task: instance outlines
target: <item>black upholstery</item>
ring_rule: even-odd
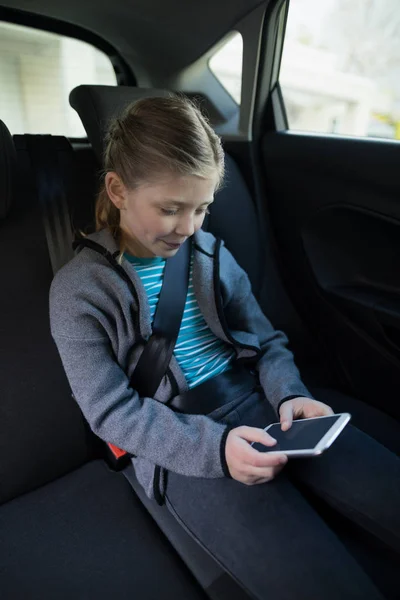
[[[2,600],[107,600],[114,598],[121,600],[200,600],[205,597],[199,587],[194,584],[191,575],[140,503],[121,474],[110,472],[102,461],[94,461],[53,483],[21,497],[1,507],[0,514],[1,547],[0,570],[0,596]]]
[[[121,86],[122,87],[94,85],[80,85],[71,92],[69,97],[71,106],[77,111],[81,119],[96,156],[100,163],[102,162],[103,146],[105,133],[109,122],[112,117],[122,111],[124,107],[137,99],[146,97],[159,96],[168,96],[168,92],[164,90],[147,89]]]
[[[75,172],[74,179],[79,190],[79,194],[73,197],[70,202],[71,210],[71,221],[75,232],[83,231],[88,234],[95,230],[95,212],[94,208],[96,196],[98,191],[101,172],[100,165],[94,154],[93,150],[90,144],[74,143],[73,146],[75,158]]]
[[[11,136],[5,124],[0,120],[0,220],[6,217],[10,209],[13,193],[13,186],[15,181],[16,155]]]
[[[223,239],[226,245],[240,265],[247,273],[251,282],[253,291],[259,300],[262,283],[264,260],[264,250],[260,239],[257,215],[253,201],[239,168],[232,157],[227,154],[225,155],[226,173],[224,185],[216,194],[215,201],[211,207],[206,229],[211,232],[217,237]]]
[[[16,193],[13,200],[13,206],[7,218],[0,221],[0,270],[3,283],[3,292],[0,297],[0,502],[4,502],[19,494],[27,492],[83,464],[91,455],[83,418],[78,408],[71,400],[69,387],[54,343],[50,334],[48,311],[48,295],[52,274],[42,220],[27,164],[23,163],[17,170],[14,188]],[[10,148],[12,142],[10,137],[7,143]],[[13,177],[9,171],[7,178]]]

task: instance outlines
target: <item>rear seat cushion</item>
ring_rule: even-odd
[[[102,461],[93,461],[71,474],[2,506],[0,511],[1,551],[0,566],[1,600],[42,600],[46,598],[61,600],[81,599],[94,600],[124,599],[169,600],[200,600],[205,598],[189,572],[134,494],[122,474],[111,472]]]

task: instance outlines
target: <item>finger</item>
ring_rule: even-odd
[[[237,433],[240,437],[249,442],[258,442],[266,446],[270,447],[276,445],[276,440],[271,436],[267,432],[260,428],[251,427],[247,426],[241,426],[236,429]]]
[[[269,477],[265,478],[262,478],[254,480],[251,484],[252,485],[257,485],[261,484],[268,483],[271,481],[271,478]]]
[[[250,467],[246,473],[257,480],[260,479],[269,480],[280,472],[281,472],[285,465],[280,465],[269,467]]]
[[[324,416],[330,416],[334,415],[334,411],[327,405],[319,402],[315,402],[309,406],[305,406],[304,415],[306,418],[310,418]]]
[[[281,427],[282,431],[287,431],[292,426],[293,418],[293,406],[291,402],[287,402],[283,403],[280,409],[280,419]]]
[[[322,416],[332,416],[334,413],[332,409],[328,406],[327,405],[323,405],[323,407],[320,412],[319,414]]]
[[[334,412],[330,406],[322,402],[318,401],[314,401],[314,406],[315,404],[316,409],[321,416],[326,416],[335,414],[334,413]]]
[[[244,464],[252,468],[267,468],[276,467],[287,464],[288,459],[286,455],[280,452],[260,452],[250,447],[243,457]]]

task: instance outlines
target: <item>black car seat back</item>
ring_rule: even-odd
[[[71,399],[69,387],[54,343],[50,333],[48,309],[48,293],[53,274],[51,267],[41,211],[38,204],[34,181],[26,156],[16,152],[10,134],[2,122],[0,128],[1,161],[0,166],[0,270],[2,283],[0,302],[0,503],[29,491],[74,469],[86,462],[93,455],[92,444],[79,409]]]

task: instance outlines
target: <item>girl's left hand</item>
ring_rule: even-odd
[[[305,397],[296,397],[281,404],[279,411],[281,427],[282,431],[287,431],[292,425],[293,419],[315,417],[332,415],[334,414],[333,410],[327,405],[321,402]]]

